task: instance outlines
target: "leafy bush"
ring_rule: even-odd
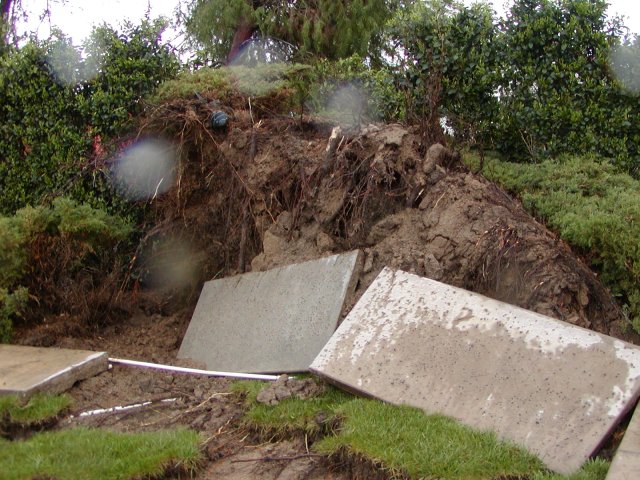
[[[627,174],[621,172],[605,160],[594,157],[578,157],[570,156],[535,164],[517,164],[491,159],[484,169],[484,175],[521,197],[524,207],[543,218],[551,228],[557,231],[562,238],[581,251],[600,275],[601,279],[626,306],[634,328],[640,332],[640,182]]]
[[[63,278],[70,280],[81,270],[91,265],[100,265],[112,258],[113,250],[109,248],[127,238],[131,231],[130,225],[124,220],[86,205],[79,205],[70,199],[62,197],[54,200],[52,207],[26,207],[9,217],[0,217],[0,303],[0,341],[8,341],[11,333],[12,319],[24,313],[24,307],[30,299],[42,306],[55,302],[47,302],[45,297],[57,295],[57,289],[66,287],[58,285]],[[65,308],[62,303],[58,308]]]
[[[322,111],[327,109],[326,100],[345,88],[350,89],[361,98],[355,98],[348,102],[350,107],[354,106],[361,109],[361,114],[370,119],[390,121],[403,119],[405,115],[405,106],[404,97],[397,87],[395,78],[389,70],[381,68],[372,68],[368,66],[363,58],[357,55],[335,61],[325,60],[319,60],[313,67],[313,73],[310,77],[309,94],[308,102],[315,111]]]
[[[388,31],[392,48],[389,53],[394,62],[401,66],[399,85],[405,96],[407,119],[420,123],[423,134],[431,141],[440,141],[442,136],[441,117],[445,117],[458,138],[485,143],[490,133],[498,105],[495,92],[500,73],[498,61],[499,53],[495,39],[498,33],[490,6],[479,2],[471,6],[445,0],[430,0],[425,2],[415,2],[408,8],[399,10],[394,20],[389,24]]]
[[[159,40],[163,23],[145,21],[139,26],[128,25],[123,34],[105,26],[96,29],[86,47],[86,58],[60,33],[45,42],[32,40],[20,49],[10,48],[0,58],[0,150],[0,213],[9,214],[29,204],[36,205],[46,196],[55,196],[63,192],[80,201],[103,207],[122,207],[109,184],[103,159],[98,163],[98,150],[111,139],[115,138],[132,126],[134,115],[141,110],[140,99],[151,91],[164,79],[174,75],[178,68],[178,61]]]
[[[509,158],[538,160],[565,154],[581,154],[598,153],[629,172],[636,171],[639,153],[637,145],[640,138],[638,101],[636,97],[623,89],[612,73],[611,62],[612,47],[626,40],[621,36],[624,29],[620,19],[607,16],[607,2],[603,0],[547,0],[540,2],[516,0],[500,26],[501,34],[494,48],[501,52],[502,76],[499,87],[501,109],[497,119],[496,147]],[[622,76],[633,68],[634,61],[620,67]]]

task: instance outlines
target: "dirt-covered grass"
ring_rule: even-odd
[[[535,164],[520,164],[503,161],[496,155],[487,155],[482,174],[503,188],[517,195],[527,210],[542,220],[582,254],[600,274],[600,279],[626,308],[632,325],[640,333],[640,212],[640,182],[629,175],[619,171],[606,160],[593,157],[564,157]],[[468,154],[465,161],[474,168],[479,162],[476,155]]]
[[[189,472],[195,469],[201,457],[199,445],[201,440],[197,432],[182,429],[176,430],[134,434],[117,433],[104,430],[78,428],[68,430],[40,433],[25,441],[14,441],[0,440],[0,471],[3,479],[9,480],[30,478],[83,479],[89,480],[120,479],[158,477],[169,470]]]
[[[351,395],[329,385],[324,394],[310,398],[306,400],[282,401],[275,407],[256,402],[256,398],[261,389],[265,387],[264,383],[248,381],[240,381],[233,384],[232,391],[239,392],[246,394],[246,401],[249,408],[245,416],[245,424],[265,436],[275,436],[279,438],[285,438],[290,435],[302,433],[314,437],[327,433],[335,416],[335,411],[337,407],[353,399]]]
[[[42,424],[56,418],[71,406],[72,401],[70,397],[63,395],[36,394],[25,404],[21,401],[19,397],[11,395],[4,396],[0,396],[0,431],[3,423],[16,424],[27,427]]]
[[[263,385],[256,382],[238,382],[234,387],[236,391],[243,392],[250,407],[245,416],[245,425],[267,438],[300,433],[316,439],[312,446],[314,452],[342,458],[347,457],[367,462],[388,474],[389,478],[438,478],[453,480],[508,478],[563,480],[603,480],[609,467],[608,462],[601,460],[590,461],[577,473],[569,477],[551,474],[536,456],[513,444],[499,440],[493,433],[476,431],[442,415],[428,415],[418,409],[405,406],[395,406],[375,400],[355,397],[330,386],[322,395],[307,400],[287,399],[274,406],[257,403],[256,397]]]

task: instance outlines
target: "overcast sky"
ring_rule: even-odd
[[[148,8],[152,18],[163,14],[173,19],[175,10],[181,0],[112,0],[108,1],[98,0],[63,0],[50,0],[51,10],[51,23],[59,27],[68,35],[72,37],[74,43],[79,44],[90,34],[93,25],[105,22],[114,26],[127,19],[136,21],[144,16]],[[608,0],[610,5],[609,12],[624,15],[626,19],[625,23],[633,33],[640,33],[640,0]],[[37,31],[40,38],[45,38],[49,31],[49,19],[39,22],[38,18],[46,8],[47,0],[23,0],[23,4],[29,13],[29,21],[27,25],[23,25],[22,30]],[[494,7],[500,16],[504,13],[504,4],[510,4],[510,0],[493,0]],[[469,5],[474,0],[463,0]]]

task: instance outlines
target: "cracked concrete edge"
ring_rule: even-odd
[[[614,457],[605,480],[636,480],[640,478],[640,409],[636,405],[636,409],[628,426],[622,441]]]

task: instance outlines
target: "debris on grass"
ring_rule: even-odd
[[[250,407],[246,414],[244,422],[247,427],[266,437],[285,438],[293,434],[302,434],[316,439],[330,430],[336,417],[334,410],[343,403],[352,400],[352,396],[330,385],[326,385],[322,394],[304,400],[296,397],[283,400],[273,406],[258,402],[257,398],[264,386],[257,382],[243,381],[234,383],[232,390],[246,395],[246,403]]]
[[[256,397],[257,402],[270,405],[277,405],[280,401],[293,397],[303,399],[307,399],[324,393],[324,386],[318,383],[311,378],[298,379],[289,377],[285,374],[280,376],[277,380],[266,388],[261,390]]]
[[[40,433],[25,441],[12,442],[0,439],[0,470],[6,480],[30,478],[49,478],[68,479],[81,477],[86,480],[112,478],[138,478],[157,477],[169,472],[193,472],[201,458],[200,445],[201,438],[197,432],[186,429],[133,434],[113,432],[95,429],[76,428],[68,430]]]

